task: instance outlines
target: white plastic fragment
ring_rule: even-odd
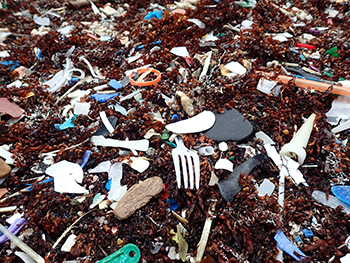
[[[6,207],[1,207],[0,209],[0,213],[9,212],[13,211],[17,209],[17,206],[10,206]]]
[[[288,41],[288,39],[293,37],[294,36],[288,33],[277,33],[279,34],[275,34],[272,38],[274,40],[276,40],[282,42]]]
[[[176,247],[173,246],[169,248],[169,250],[168,255],[169,259],[174,260],[178,257],[175,256],[177,255],[176,251]]]
[[[219,37],[217,37],[213,35],[215,33],[212,31],[202,39],[199,41],[203,43],[206,42],[214,42],[219,39],[217,38]]]
[[[197,251],[196,260],[195,262],[201,262],[202,258],[204,254],[207,243],[209,236],[212,223],[212,219],[211,217],[207,217],[203,228],[201,238],[199,242]]]
[[[20,258],[21,258],[23,262],[28,263],[35,263],[35,261],[27,254],[23,252],[19,251],[15,251],[15,253],[14,254]]]
[[[96,13],[96,15],[99,14],[100,14],[100,12],[96,5],[91,1],[89,1],[91,5],[91,7],[95,15]]]
[[[275,97],[276,96],[279,94],[279,90],[275,89],[277,82],[275,81],[269,80],[262,78],[260,78],[257,86],[257,90],[266,94],[269,95],[272,93]]]
[[[265,178],[259,187],[257,188],[258,192],[258,196],[265,196],[267,194],[269,197],[272,194],[275,188],[275,186],[270,180]]]
[[[123,163],[125,163],[129,165],[132,168],[140,173],[146,171],[150,164],[149,161],[143,158],[139,157],[130,157],[130,159],[128,160],[124,160]]]
[[[350,214],[350,206],[339,199],[332,195],[329,195],[327,199],[326,193],[323,192],[318,190],[316,190],[312,193],[312,197],[317,201],[325,205],[335,209],[339,205],[343,207],[343,211],[348,214]]]
[[[127,189],[127,187],[125,186],[121,186],[120,182],[122,178],[122,163],[118,163],[120,162],[113,164],[110,168],[108,173],[109,177],[110,180],[112,178],[110,191],[108,195],[108,199],[114,201],[119,201],[121,198],[125,193]]]
[[[188,119],[182,120],[174,123],[168,124],[164,127],[168,130],[174,133],[181,134],[191,133],[195,133],[203,131],[209,129],[214,125],[215,121],[215,115],[213,112],[209,111],[203,111],[197,115]]]
[[[207,58],[205,60],[202,72],[201,73],[199,78],[200,80],[205,76],[206,76],[210,63],[212,55],[212,51],[210,51],[206,54]]]
[[[44,26],[50,26],[50,19],[47,17],[40,17],[35,14],[33,18],[34,22],[39,25]]]
[[[148,130],[144,136],[145,139],[149,139],[153,136],[161,136],[161,134],[156,132],[155,131],[152,127],[150,130]]]
[[[84,61],[88,66],[91,74],[94,78],[103,79],[105,79],[105,77],[100,74],[96,74],[95,71],[89,61],[83,56],[79,57],[80,62],[81,61]]]
[[[198,151],[199,154],[204,156],[208,156],[213,154],[214,152],[214,148],[211,146],[206,146],[199,148]]]
[[[76,241],[76,236],[75,234],[71,234],[67,239],[66,241],[61,248],[61,251],[66,252],[70,252],[71,249],[74,245]]]
[[[82,183],[83,177],[83,171],[80,165],[76,163],[69,162],[64,160],[57,163],[51,166],[46,169],[45,173],[53,177],[54,177],[54,191],[61,193],[68,193],[85,194],[89,191],[77,183]]]
[[[10,56],[9,52],[7,51],[0,51],[0,58],[5,58]]]
[[[4,146],[0,146],[0,156],[6,160],[4,161],[8,164],[14,164],[14,159],[12,157],[13,154],[6,149],[5,148]]]
[[[109,133],[113,133],[114,132],[114,128],[113,127],[109,121],[106,115],[105,111],[101,111],[99,114],[104,125],[108,131]]]
[[[210,180],[208,184],[209,186],[213,186],[217,184],[219,180],[219,179],[212,170],[211,172],[211,176]]]
[[[340,262],[343,263],[349,263],[350,261],[350,253],[346,254],[345,256],[340,258]]]
[[[88,170],[89,173],[98,173],[107,172],[109,171],[111,166],[111,162],[109,161],[105,161],[100,163],[96,166],[97,167]]]
[[[306,157],[306,152],[305,150],[307,146],[309,139],[310,136],[313,129],[316,114],[312,113],[309,117],[293,137],[291,141],[283,146],[280,152],[281,155],[284,155],[290,157],[290,158],[297,157],[298,159],[299,164],[303,164],[304,161]]]
[[[228,146],[226,142],[220,142],[218,146],[220,151],[222,151],[223,152],[228,150]]]
[[[345,130],[350,129],[350,120],[347,121],[339,125],[331,130],[333,133],[337,133]]]
[[[183,57],[189,57],[190,55],[186,47],[182,46],[180,47],[175,47],[170,50],[170,54],[171,53],[178,56]]]
[[[100,11],[103,13],[108,16],[121,16],[125,11],[122,7],[118,8],[118,10],[115,9],[109,5],[107,5],[102,8],[100,8]]]
[[[290,158],[282,155],[278,153],[275,147],[269,144],[265,144],[264,147],[268,156],[271,158],[280,171],[280,176],[288,176],[292,178],[295,184],[299,184],[302,183],[305,185],[307,185],[306,181],[303,176],[303,175],[298,169],[298,168],[300,164],[296,162]]]
[[[205,24],[201,21],[198,19],[192,18],[194,19],[188,19],[188,21],[194,23],[195,24],[200,28],[205,28]]]
[[[247,69],[242,65],[238,62],[233,61],[225,65],[224,67],[232,72],[232,73],[227,74],[228,77],[233,77],[238,75],[240,76],[244,75],[247,71]]]
[[[76,103],[74,107],[74,114],[77,115],[88,115],[90,107],[90,103]]]
[[[18,219],[22,218],[24,214],[25,213],[14,213],[12,216],[6,219],[6,222],[11,225],[12,224]]]
[[[17,80],[7,85],[7,88],[20,88],[23,84],[21,80]]]
[[[340,120],[340,124],[341,124],[349,120],[350,120],[350,97],[346,96],[339,96],[332,102],[332,106],[331,108],[326,114],[327,118],[327,122],[331,124],[332,125],[337,125]],[[344,81],[342,81],[338,83],[340,83],[345,87],[350,87],[350,85],[345,84]]]
[[[73,25],[69,25],[67,26],[66,26],[57,30],[57,31],[63,35],[67,36],[68,34],[69,36],[70,32],[76,27]]]
[[[216,163],[214,168],[217,169],[224,169],[232,172],[233,170],[233,164],[230,160],[226,159],[219,159]]]
[[[247,29],[252,29],[252,24],[253,26],[254,22],[249,20],[243,20],[241,24],[241,28],[242,30]]]
[[[263,142],[263,144],[267,144],[274,145],[275,143],[267,134],[262,131],[257,132],[255,134],[255,138],[258,139],[262,140]]]
[[[118,147],[142,151],[146,151],[149,147],[149,141],[145,139],[141,140],[137,140],[127,141],[128,140],[123,141],[112,139],[107,139],[102,136],[92,136],[91,138],[91,142],[95,144],[97,146],[114,147]]]

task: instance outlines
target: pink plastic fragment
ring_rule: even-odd
[[[318,72],[321,71],[319,69],[311,65],[309,67],[314,70]]]
[[[14,118],[19,118],[24,112],[25,111],[21,108],[15,103],[11,102],[6,98],[0,98],[0,113],[5,113],[10,115]]]
[[[88,36],[94,39],[94,40],[98,40],[98,38],[94,35],[90,33],[88,33],[87,36]]]

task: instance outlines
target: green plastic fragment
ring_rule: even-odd
[[[339,81],[344,81],[345,79],[343,77],[339,77]]]
[[[337,50],[337,47],[334,47],[326,51],[326,54],[328,54],[332,57],[340,57],[340,56],[337,52],[338,48]]]
[[[173,148],[176,148],[176,145],[175,144],[168,141],[165,141],[167,144]]]
[[[324,75],[328,77],[332,77],[335,75],[331,73],[332,72],[324,71],[323,74]]]
[[[230,161],[231,159],[231,161],[235,159],[234,155],[233,157],[232,155],[229,159]]]
[[[160,136],[162,140],[168,140],[170,136],[167,130],[164,130],[162,135]]]
[[[128,244],[123,247],[117,251],[103,259],[97,262],[98,263],[135,263],[139,262],[141,256],[138,247],[133,244]]]

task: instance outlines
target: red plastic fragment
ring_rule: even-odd
[[[298,47],[309,49],[316,49],[316,46],[311,45],[307,44],[300,43],[296,43],[295,46]]]

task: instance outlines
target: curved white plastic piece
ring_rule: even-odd
[[[142,151],[146,151],[149,147],[149,141],[145,139],[141,140],[123,141],[121,141],[113,139],[107,139],[102,136],[92,136],[91,138],[91,142],[92,142],[97,146],[113,147],[117,147],[131,149]]]
[[[197,115],[188,119],[182,120],[175,123],[168,124],[164,127],[168,130],[174,133],[178,134],[195,133],[207,130],[211,128],[214,125],[215,121],[215,115],[213,112],[207,111],[203,111]]]
[[[287,156],[291,158],[296,157],[298,158],[299,165],[303,163],[306,157],[306,152],[305,150],[307,146],[309,139],[311,133],[314,125],[314,121],[316,116],[313,112],[310,116],[301,127],[293,137],[291,141],[283,146],[280,152],[281,155]]]
[[[347,121],[337,126],[331,130],[334,133],[340,132],[345,130],[350,129],[350,120]]]
[[[233,172],[233,164],[230,160],[226,159],[219,159],[216,163],[214,168],[217,169],[223,169]]]

